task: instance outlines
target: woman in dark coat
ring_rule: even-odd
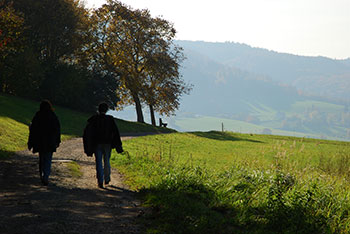
[[[44,185],[48,185],[49,177],[51,169],[51,164],[53,152],[55,152],[61,141],[60,132],[60,124],[58,118],[54,112],[51,103],[47,100],[43,100],[40,105],[40,109],[35,115],[30,125],[29,130],[28,150],[33,149],[33,153],[39,152],[39,171],[41,180]]]

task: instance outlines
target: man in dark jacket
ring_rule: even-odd
[[[115,148],[118,153],[122,153],[123,151],[119,131],[113,117],[105,114],[108,110],[108,105],[105,103],[101,103],[98,108],[99,114],[95,115],[88,119],[88,123],[84,131],[83,141],[84,145],[84,150],[87,155],[91,157],[94,152],[96,163],[96,169],[98,185],[101,188],[103,188],[103,180],[107,186],[110,181],[110,163],[111,149]],[[102,158],[103,160],[103,166],[102,163]]]
[[[54,112],[51,103],[47,100],[43,100],[40,105],[40,109],[35,115],[29,127],[29,131],[28,148],[29,150],[33,149],[33,153],[39,152],[39,168],[40,178],[43,185],[48,185],[49,177],[51,170],[51,164],[53,152],[55,152],[61,141],[60,132],[60,124],[58,119]]]

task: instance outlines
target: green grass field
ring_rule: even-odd
[[[126,181],[133,188],[141,191],[146,205],[150,206],[154,212],[144,221],[149,224],[149,233],[216,233],[348,233],[350,229],[350,220],[348,213],[350,206],[349,177],[350,167],[350,143],[346,142],[266,135],[213,132],[178,133],[143,137],[124,142],[124,148],[129,153],[113,155],[113,165],[119,168],[126,176]]]
[[[305,138],[212,131],[204,132],[172,133],[134,138],[123,143],[125,154],[112,154],[112,164],[124,174],[125,182],[140,195],[144,205],[150,207],[150,211],[142,219],[149,233],[350,233],[350,142],[320,140]],[[0,158],[25,148],[28,135],[28,126],[40,103],[9,96],[0,95]],[[91,115],[56,107],[56,112],[61,122],[64,139],[81,135],[87,119]],[[140,132],[160,132],[164,130],[147,125],[118,120],[120,131],[125,133]],[[72,174],[77,170],[76,165],[71,165]]]

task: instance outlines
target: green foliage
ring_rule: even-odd
[[[12,42],[5,47],[0,46],[0,67],[2,71],[0,75],[0,92],[33,99],[48,99],[59,105],[84,111],[91,111],[100,101],[107,101],[113,108],[118,99],[115,93],[118,83],[113,77],[106,76],[101,70],[92,70],[79,63],[79,56],[81,49],[85,47],[89,40],[87,33],[90,25],[88,19],[88,12],[78,1],[68,0],[45,0],[41,1],[25,0],[19,0],[7,5],[0,11],[0,25],[6,23],[6,27],[2,27],[0,35],[0,45],[4,33],[12,38]],[[8,18],[6,13],[11,13]],[[18,40],[22,43],[14,43]],[[2,58],[6,55],[6,59]],[[11,53],[8,52],[11,48]]]
[[[158,17],[152,17],[148,10],[136,10],[118,1],[109,0],[106,4],[95,10],[86,9],[78,0],[19,0],[15,1],[5,0],[0,0],[0,82],[0,92],[36,100],[47,99],[59,105],[84,111],[91,111],[101,101],[107,102],[111,108],[118,108],[135,103],[137,111],[138,122],[144,122],[141,103],[146,102],[151,105],[152,119],[152,124],[155,125],[154,110],[162,113],[169,114],[179,107],[179,99],[181,95],[189,90],[179,74],[179,63],[184,59],[180,48],[173,44],[176,31],[171,23]]]
[[[141,191],[145,206],[149,206],[152,212],[143,218],[150,233],[313,233],[346,233],[350,231],[348,210],[350,206],[349,182],[344,177],[344,172],[349,165],[347,158],[350,152],[350,142],[324,141],[291,137],[240,134],[224,132],[195,132],[193,133],[180,133],[143,137],[125,142],[124,147],[128,154],[112,156],[113,165],[118,167],[126,176],[126,180],[133,188]],[[334,161],[332,165],[333,170],[320,169],[332,156]],[[320,164],[320,157],[324,157],[324,164]],[[337,153],[341,150],[342,154]]]
[[[59,105],[86,112],[95,110],[99,103],[103,101],[109,104],[110,108],[114,108],[118,100],[114,90],[118,87],[118,83],[114,78],[95,71],[89,71],[82,69],[75,65],[59,64],[49,69],[45,75],[45,79],[41,84],[40,89],[41,97],[48,99]]]

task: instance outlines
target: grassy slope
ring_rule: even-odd
[[[34,115],[39,107],[39,102],[32,101],[7,95],[0,95],[0,155],[8,155],[15,151],[21,150],[25,148],[28,137],[28,127]],[[78,112],[64,108],[54,106],[57,115],[61,123],[62,139],[67,139],[71,137],[81,136],[87,120],[91,114]],[[118,119],[117,122],[119,129],[121,133],[152,132],[171,132],[174,130],[155,127],[147,124],[142,124]]]
[[[130,155],[113,155],[113,164],[125,174],[128,182],[133,188],[141,190],[144,195],[145,203],[152,207],[155,211],[147,221],[150,232],[171,233],[175,232],[194,233],[206,232],[231,233],[347,233],[350,229],[350,219],[347,212],[350,207],[349,179],[350,165],[350,142],[331,141],[279,136],[214,132],[191,132],[141,137],[124,143],[124,148]]]

